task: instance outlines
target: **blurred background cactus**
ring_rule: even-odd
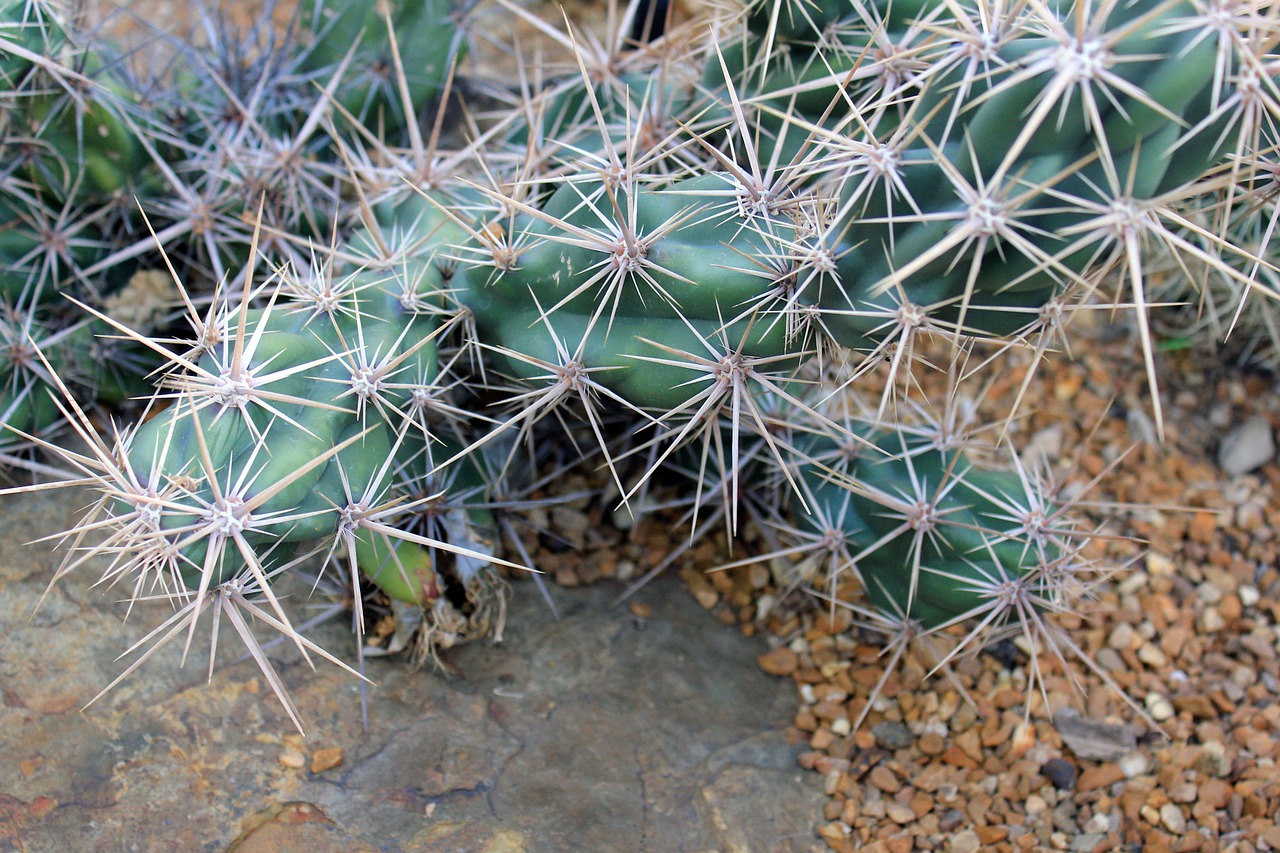
[[[1276,23],[1270,9],[1232,2],[1027,3],[761,0],[685,15],[632,0],[591,34],[507,4],[305,2],[279,26],[238,33],[210,18],[203,41],[172,40],[170,61],[144,65],[51,1],[0,3],[2,161],[0,255],[4,460],[54,485],[93,486],[100,497],[68,537],[61,576],[83,569],[175,608],[125,675],[172,637],[191,638],[204,613],[231,621],[300,725],[244,613],[318,654],[271,586],[276,573],[311,564],[347,586],[360,650],[371,595],[399,610],[422,656],[502,627],[502,574],[536,568],[506,519],[558,498],[546,484],[569,465],[599,470],[598,491],[622,517],[643,514],[673,492],[699,536],[713,517],[729,539],[767,544],[737,559],[769,562],[781,586],[811,593],[816,606],[872,607],[894,640],[948,637],[956,655],[1014,633],[1032,650],[1071,651],[1054,622],[1108,572],[1082,555],[1089,532],[1044,471],[1021,463],[1010,447],[1019,412],[984,409],[983,384],[1025,352],[1037,359],[1069,342],[1072,315],[1100,308],[1129,310],[1161,430],[1156,360],[1166,300],[1195,304],[1215,337],[1243,313],[1271,329]],[[562,47],[561,64],[495,31],[497,15]],[[517,59],[518,74],[499,82],[469,62],[500,43]]]

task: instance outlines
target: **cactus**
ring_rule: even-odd
[[[67,296],[110,314],[136,277],[167,269],[188,282],[196,300],[210,288],[191,279],[222,283],[250,264],[254,217],[269,230],[263,241],[301,266],[308,260],[293,235],[325,233],[361,204],[346,205],[340,195],[342,146],[326,117],[338,90],[350,97],[356,88],[323,58],[341,32],[307,42],[294,31],[277,38],[258,32],[243,40],[209,21],[214,43],[204,49],[186,45],[174,66],[134,75],[135,62],[77,18],[65,17],[43,3],[25,0],[0,7],[0,72],[11,87],[0,97],[0,150],[6,163],[0,177],[0,259],[0,298],[18,306],[41,306],[42,322],[69,322]],[[109,340],[116,330],[104,321],[92,321],[96,356],[66,375],[79,394],[115,406],[151,391],[140,379],[158,366],[155,352],[137,338],[174,332],[171,315],[132,325],[136,340]],[[435,11],[406,7],[397,24],[440,63],[412,83],[416,114],[437,94],[453,62],[440,51],[459,35],[442,6]],[[14,431],[43,433],[55,428],[62,415],[42,401],[37,408],[50,422],[37,424],[20,412],[4,420]],[[374,31],[359,59],[371,64],[387,33]],[[365,5],[363,25],[375,22],[373,3]]]
[[[302,54],[301,71],[324,78],[341,68],[343,82],[336,97],[344,109],[369,127],[379,129],[393,137],[417,119],[429,104],[441,95],[456,65],[466,56],[465,30],[457,24],[462,12],[452,0],[427,0],[421,3],[395,3],[391,14],[382,13],[377,3],[369,1],[352,3],[309,2],[301,4],[302,25],[312,36]]]
[[[778,542],[771,556],[803,559],[791,586],[817,588],[834,604],[853,580],[881,621],[914,638],[966,625],[968,644],[1021,629],[1035,648],[1061,638],[1046,621],[1088,586],[1079,532],[1037,473],[990,461],[951,419],[962,381],[1015,346],[1045,353],[1074,311],[1110,294],[1128,294],[1154,389],[1148,270],[1202,264],[1230,283],[1257,290],[1258,257],[1272,230],[1251,217],[1277,102],[1268,21],[1248,14],[1225,20],[1188,2],[1094,5],[1030,2],[987,17],[968,4],[760,1],[717,30],[669,31],[660,44],[637,49],[621,36],[540,91],[510,93],[518,107],[469,132],[471,143],[447,152],[439,116],[427,144],[415,119],[444,89],[467,40],[448,4],[308,6],[298,30],[261,57],[272,93],[220,79],[216,62],[193,77],[220,98],[194,98],[178,122],[98,86],[80,117],[107,132],[71,137],[53,105],[25,94],[4,109],[48,129],[55,163],[83,154],[84,172],[68,183],[31,167],[6,177],[7,206],[103,210],[140,169],[156,220],[129,242],[108,227],[86,231],[77,251],[34,244],[30,227],[3,233],[10,299],[28,299],[49,280],[82,279],[88,298],[102,279],[164,252],[191,335],[168,337],[92,308],[95,323],[163,361],[147,421],[104,442],[78,404],[49,405],[92,445],[88,455],[59,448],[25,410],[15,426],[103,491],[79,530],[109,529],[107,578],[170,597],[182,608],[152,639],[190,632],[211,604],[250,640],[241,612],[253,612],[309,653],[271,583],[306,548],[346,567],[362,631],[361,576],[388,597],[428,614],[423,632],[451,641],[485,625],[492,586],[500,520],[484,507],[513,484],[521,454],[545,439],[586,458],[597,451],[628,508],[665,468],[692,474],[691,523],[722,519],[731,538],[746,520]],[[910,418],[919,397],[916,363],[949,345],[947,415],[923,426]],[[52,43],[15,52],[0,71],[16,80],[47,71],[27,54],[56,49]],[[62,396],[74,393],[49,352],[40,379]],[[295,721],[297,716],[262,655],[255,654]],[[14,413],[32,396],[32,383],[13,391]],[[859,388],[879,382],[879,401],[863,404]],[[60,576],[88,561],[75,551]]]
[[[1022,471],[979,467],[962,448],[943,448],[895,430],[870,433],[851,455],[829,440],[819,440],[805,451],[814,461],[800,468],[805,487],[796,497],[823,510],[811,515],[796,507],[803,524],[818,535],[837,538],[848,553],[846,569],[855,570],[870,599],[882,613],[899,615],[932,630],[980,617],[996,627],[1020,618],[1020,608],[1042,609],[1062,591],[1069,572],[1062,559],[1072,553],[1072,529],[1058,530],[1053,527],[1054,511],[1041,505],[1043,489]]]

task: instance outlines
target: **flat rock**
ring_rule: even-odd
[[[219,667],[206,683],[203,629],[185,669],[175,642],[83,714],[78,710],[127,665],[113,658],[165,617],[165,607],[137,608],[125,624],[119,595],[90,590],[88,573],[63,580],[44,602],[50,617],[33,623],[30,616],[58,562],[45,545],[22,545],[65,525],[86,495],[0,498],[0,658],[4,697],[0,712],[0,849],[117,851],[121,849],[207,851],[278,849],[510,851],[822,850],[816,831],[824,799],[820,777],[802,771],[784,733],[795,709],[795,686],[760,672],[755,660],[767,650],[762,639],[749,640],[704,612],[675,578],[660,578],[637,595],[652,615],[641,621],[611,602],[621,587],[603,584],[573,590],[551,589],[562,618],[557,622],[530,583],[516,585],[501,646],[478,642],[445,655],[456,677],[411,668],[400,658],[368,660],[368,728],[362,728],[359,682],[322,661],[314,671],[290,647],[276,646],[269,653],[305,719],[307,738],[298,737],[252,662],[234,662],[239,642],[224,628]],[[308,633],[325,648],[353,659],[353,639],[333,621]]]

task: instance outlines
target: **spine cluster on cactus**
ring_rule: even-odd
[[[1238,2],[980,3],[759,0],[715,26],[668,27],[656,44],[631,42],[633,3],[608,44],[556,36],[576,51],[577,70],[503,95],[514,107],[445,135],[441,104],[468,53],[465,15],[443,0],[413,4],[309,3],[295,30],[254,54],[260,79],[251,86],[208,56],[128,97],[113,54],[29,1],[0,4],[4,122],[21,130],[22,155],[0,180],[0,209],[16,214],[0,238],[6,339],[15,377],[0,398],[8,427],[100,491],[60,575],[105,553],[108,578],[181,605],[153,640],[189,633],[213,602],[250,642],[246,607],[311,651],[272,589],[272,577],[310,554],[346,567],[361,625],[361,576],[390,598],[424,610],[437,639],[484,628],[491,566],[503,565],[491,503],[512,492],[543,436],[566,435],[576,457],[596,446],[625,505],[664,469],[694,471],[694,519],[713,492],[730,535],[740,531],[739,505],[763,505],[750,522],[777,532],[778,554],[802,560],[792,581],[838,599],[853,584],[885,621],[914,637],[965,625],[973,640],[1022,629],[1035,649],[1055,635],[1047,620],[1090,583],[1079,531],[1036,471],[991,463],[948,417],[920,425],[916,370],[926,353],[949,347],[950,396],[934,410],[962,408],[963,379],[1018,346],[1042,355],[1074,311],[1107,300],[1131,305],[1155,389],[1149,269],[1195,267],[1247,291],[1263,290],[1272,222],[1257,226],[1255,199],[1268,182],[1277,108],[1273,19]],[[158,380],[144,420],[103,440],[80,402],[95,391],[51,344],[88,332],[126,349]],[[171,274],[180,310],[146,330],[111,315],[106,297],[136,270]],[[65,449],[48,436],[60,420],[89,442],[89,453]],[[60,332],[46,324],[70,314],[58,291],[89,310]],[[90,531],[108,531],[104,546],[80,545]]]

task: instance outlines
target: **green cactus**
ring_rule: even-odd
[[[69,135],[62,114],[33,95],[4,106],[50,131],[51,163],[84,157],[79,182],[15,171],[5,200],[114,194],[133,181],[120,169],[160,160],[158,240],[240,295],[182,296],[195,337],[188,349],[99,314],[97,319],[166,360],[151,419],[89,457],[66,457],[105,485],[85,528],[116,518],[115,554],[134,544],[138,558],[117,558],[109,573],[170,589],[191,628],[207,603],[262,595],[270,622],[300,643],[270,582],[309,543],[409,606],[472,611],[495,553],[492,517],[456,491],[487,498],[549,425],[595,442],[624,500],[638,494],[622,460],[648,451],[640,482],[671,465],[698,472],[694,514],[709,479],[734,533],[749,462],[769,481],[767,525],[803,543],[782,551],[823,554],[832,596],[837,574],[851,572],[882,619],[927,634],[964,622],[978,637],[1035,629],[1077,591],[1076,536],[1034,473],[988,466],[968,443],[944,441],[905,422],[913,360],[931,337],[965,353],[975,340],[1044,351],[1068,311],[1123,281],[1134,304],[1153,382],[1146,292],[1148,256],[1200,261],[1239,284],[1253,280],[1252,257],[1222,225],[1245,216],[1277,99],[1267,39],[1207,37],[1206,16],[1191,3],[1021,4],[990,21],[968,3],[756,2],[731,38],[647,51],[614,46],[481,130],[440,169],[415,122],[441,90],[466,44],[451,4],[396,5],[387,22],[372,3],[306,6],[307,47],[279,58],[281,88],[294,77],[330,88],[280,110],[228,85],[237,114],[223,117],[199,99],[193,124],[161,132],[166,119],[123,111],[110,84],[80,117],[103,132]],[[0,233],[18,297],[29,293],[28,232]],[[151,251],[142,239],[99,260],[72,255],[82,279]],[[879,405],[850,418],[841,407],[870,373],[886,380]],[[332,99],[359,124],[339,131],[325,119]],[[398,168],[430,186],[406,198]],[[1249,17],[1241,33],[1274,26]],[[677,452],[701,441],[690,465]]]
[[[30,136],[43,150],[42,158],[29,169],[33,182],[56,198],[82,193],[108,199],[133,186],[149,159],[133,130],[118,113],[126,95],[121,85],[85,66],[81,73],[94,75],[89,94],[78,91],[74,99],[66,94],[33,95],[22,105]]]
[[[834,537],[842,544],[849,568],[856,572],[869,599],[884,614],[898,614],[931,631],[977,617],[997,627],[1020,618],[1019,607],[1044,608],[1055,603],[1066,569],[1057,564],[1073,550],[1064,544],[1071,532],[1052,529],[1035,483],[1014,469],[979,468],[962,449],[945,450],[894,431],[877,430],[858,437],[867,442],[851,459],[841,453],[827,465],[818,462],[839,449],[829,438],[806,443],[805,457],[815,460],[801,465],[805,488],[795,493],[793,511],[803,526],[818,535]],[[805,512],[805,501],[823,508],[818,512]],[[823,529],[816,522],[838,520],[832,529]]]
[[[49,431],[58,421],[59,411],[49,392],[54,386],[50,380],[53,373],[71,372],[69,355],[79,343],[74,334],[52,332],[31,312],[18,312],[6,305],[0,311],[0,372],[5,378],[0,389],[0,420],[14,433],[38,436]]]
[[[302,70],[322,77],[345,65],[343,79],[336,96],[345,110],[371,127],[394,132],[417,120],[424,109],[441,94],[457,63],[464,59],[468,47],[458,22],[462,12],[453,0],[428,0],[390,3],[391,14],[384,18],[379,4],[371,1],[326,3],[321,1],[301,3],[302,25],[313,35],[302,55]]]
[[[9,90],[19,90],[35,68],[52,65],[67,43],[66,23],[50,4],[20,0],[4,0],[0,5],[0,82]]]
[[[60,288],[82,284],[81,273],[103,258],[109,249],[109,244],[99,225],[101,219],[78,207],[47,208],[37,196],[16,188],[5,196],[0,195],[0,278],[0,298],[12,304],[50,303]]]

